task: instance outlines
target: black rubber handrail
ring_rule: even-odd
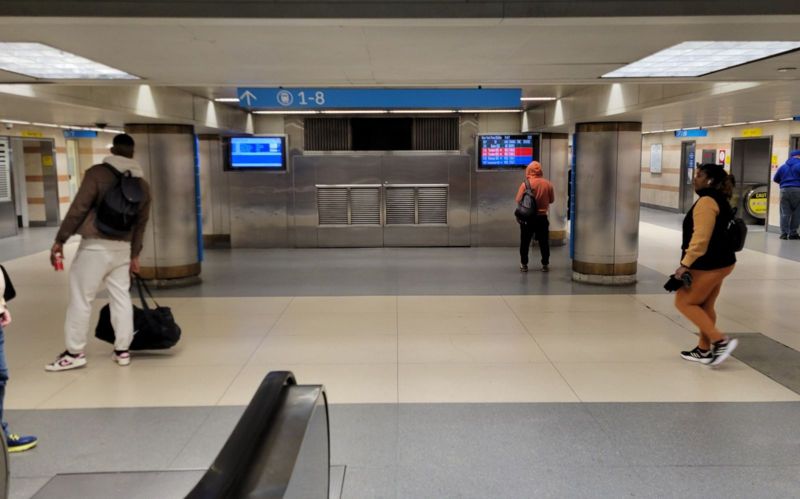
[[[280,408],[284,389],[288,386],[297,384],[293,373],[286,371],[275,371],[268,374],[262,382],[255,395],[212,465],[200,481],[186,497],[186,499],[215,499],[232,498],[236,487],[248,472],[249,468],[272,425],[273,420]]]

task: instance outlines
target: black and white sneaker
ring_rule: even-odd
[[[702,350],[698,347],[696,347],[692,350],[688,351],[681,351],[680,354],[683,359],[689,361],[698,362],[705,365],[710,364],[713,360],[713,353],[709,350]]]
[[[738,345],[738,339],[729,339],[727,340],[722,340],[713,344],[713,359],[710,365],[715,366],[719,365],[729,357]]]

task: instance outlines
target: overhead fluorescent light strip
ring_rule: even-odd
[[[523,101],[554,101],[558,99],[555,97],[521,97],[520,100]]]
[[[602,78],[641,78],[664,77],[696,77],[799,49],[800,41],[688,41],[665,49],[614,71],[603,75]]]
[[[235,97],[225,97],[223,98],[215,98],[214,100],[215,102],[226,103],[237,103],[239,102],[239,98]]]
[[[21,42],[0,42],[0,69],[7,71],[41,79],[51,79],[112,80],[116,79],[129,80],[139,79],[138,77],[89,59],[39,43]]]

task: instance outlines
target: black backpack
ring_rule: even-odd
[[[526,223],[532,221],[535,217],[537,213],[537,207],[535,197],[528,179],[525,179],[525,190],[521,199],[515,211],[515,216],[520,223]]]
[[[731,218],[725,228],[725,238],[729,247],[735,252],[741,251],[744,247],[746,240],[748,230],[745,222],[740,218],[736,217],[737,208],[734,208],[732,212]]]
[[[114,174],[117,180],[115,184],[107,190],[96,209],[95,227],[103,234],[114,237],[121,237],[131,232],[138,219],[141,203],[144,196],[140,180],[132,176],[130,170],[122,174],[109,164],[102,164]]]

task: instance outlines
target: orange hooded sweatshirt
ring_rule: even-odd
[[[547,180],[543,178],[543,172],[539,162],[533,160],[526,168],[526,177],[530,184],[535,197],[538,215],[547,215],[549,207],[554,201],[554,192],[553,185]],[[522,182],[519,188],[515,199],[518,204],[520,202],[526,189],[525,182]]]

